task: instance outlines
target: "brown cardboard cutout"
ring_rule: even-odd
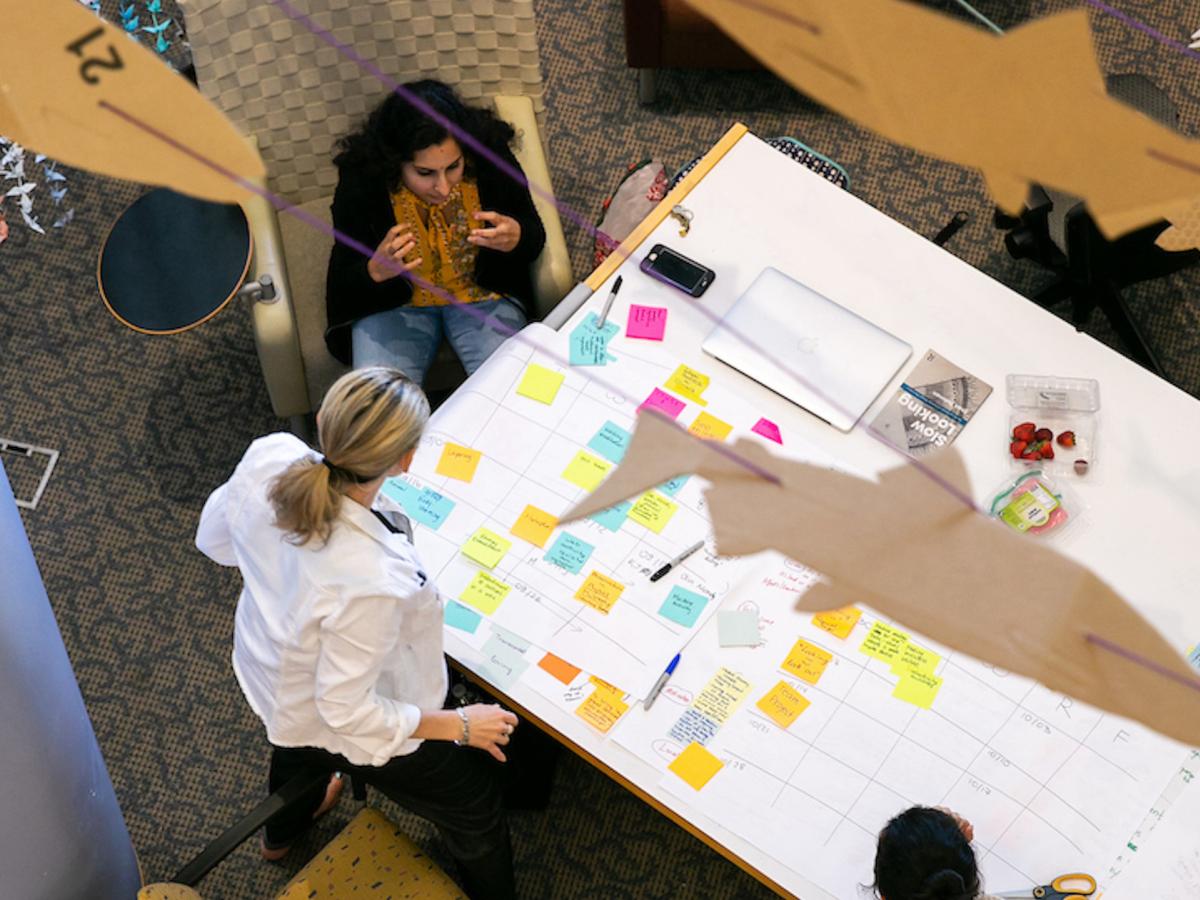
[[[1134,719],[1187,744],[1200,744],[1200,678],[1137,612],[1092,572],[1044,545],[979,514],[909,464],[883,473],[878,484],[831,470],[774,457],[760,444],[743,438],[730,449],[781,480],[780,486],[769,482],[658,416],[642,414],[625,457],[600,488],[560,519],[565,524],[637,495],[671,477],[693,471],[711,482],[705,493],[720,554],[742,555],[772,548],[822,573],[826,580],[800,597],[799,608],[816,611],[863,603],[923,635],[1098,707]],[[927,461],[934,473],[969,496],[970,486],[958,453],[951,447]],[[1161,673],[1096,645],[1088,635],[1108,641],[1163,668]]]
[[[998,205],[1012,212],[1020,208],[1031,181],[1085,198],[1102,232],[1110,238],[1164,218],[1175,224],[1158,242],[1171,250],[1200,245],[1200,142],[1189,140],[1107,95],[1094,51],[1086,12],[1078,9],[1032,21],[999,36],[912,3],[877,0],[687,0],[790,84],[850,119],[917,150],[981,171]]]
[[[190,195],[221,202],[242,202],[251,195],[230,177],[234,175],[259,183],[265,175],[261,159],[233,125],[185,79],[170,69],[156,55],[73,0],[0,0],[0,133],[26,147],[77,167],[124,179],[167,186]],[[163,136],[228,171],[224,175],[127,119],[122,114],[155,129]]]

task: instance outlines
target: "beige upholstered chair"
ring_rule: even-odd
[[[327,224],[337,176],[332,161],[336,141],[357,126],[388,88],[265,0],[181,0],[200,89],[258,145],[268,171],[268,188]],[[433,77],[453,85],[469,103],[491,102],[519,134],[515,155],[532,183],[552,190],[537,120],[543,115],[543,88],[531,0],[296,0],[317,23],[397,82]],[[257,347],[273,409],[280,417],[300,417],[317,407],[326,388],[344,369],[324,348],[324,278],[332,239],[290,214],[276,212],[267,200],[257,199],[247,207],[255,242],[254,278],[271,274],[279,296],[274,302],[256,301],[253,315]],[[534,267],[537,316],[545,315],[574,284],[557,208],[534,192],[534,200],[547,232],[546,248]],[[446,386],[437,382],[440,362],[426,383],[435,388]]]

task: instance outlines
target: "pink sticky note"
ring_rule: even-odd
[[[685,407],[685,403],[655,387],[649,396],[638,409],[653,409],[663,413],[674,420]]]
[[[764,418],[760,418],[757,423],[753,426],[752,431],[765,437],[770,440],[782,445],[781,433],[778,426],[773,422]]]
[[[667,317],[668,308],[642,306],[634,304],[629,307],[626,333],[626,337],[659,341],[663,340]]]

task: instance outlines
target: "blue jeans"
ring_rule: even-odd
[[[398,368],[418,384],[422,384],[445,335],[469,376],[504,342],[511,332],[521,329],[526,323],[525,313],[514,300],[504,299],[470,304],[470,309],[455,305],[424,307],[403,306],[377,313],[354,322],[352,329],[352,360],[355,367],[382,365]],[[479,314],[486,314],[509,329],[499,332],[480,318]]]

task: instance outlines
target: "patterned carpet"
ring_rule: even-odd
[[[13,233],[0,247],[0,398],[0,435],[62,450],[62,459],[39,509],[23,516],[145,873],[151,881],[167,877],[214,835],[261,798],[266,774],[262,731],[240,696],[228,663],[237,578],[202,559],[190,542],[206,493],[225,478],[251,438],[283,427],[272,415],[260,378],[246,307],[231,307],[201,329],[171,338],[148,338],[126,330],[105,313],[95,286],[95,260],[108,227],[142,188],[72,171],[74,222],[43,237],[23,227],[6,204]],[[591,218],[628,163],[652,155],[680,167],[740,119],[759,135],[793,134],[848,168],[854,193],[926,236],[933,235],[960,208],[972,216],[947,249],[1018,291],[1029,293],[1046,279],[1029,264],[1010,260],[991,222],[991,205],[976,174],[892,145],[830,114],[765,73],[664,72],[656,107],[638,107],[634,76],[625,68],[620,0],[538,0],[539,35],[548,85],[548,139],[554,179],[562,199]],[[766,889],[587,765],[570,756],[559,771],[552,809],[513,817],[519,886],[529,898],[769,897]],[[1200,276],[1194,270],[1127,292],[1166,361],[1171,381],[1200,395]],[[1105,72],[1144,72],[1166,88],[1181,110],[1183,130],[1195,135],[1200,109],[1200,65],[1106,16],[1092,16]],[[347,801],[316,828],[310,842],[282,865],[263,864],[249,843],[203,882],[209,898],[266,897],[352,814]],[[1188,20],[1184,0],[1121,0],[1122,10],[1183,41],[1200,22]],[[1067,4],[984,2],[987,14],[1005,27]],[[568,233],[578,276],[590,268],[590,237]],[[429,828],[404,816],[409,831],[440,852]],[[1102,324],[1090,332],[1104,342],[1113,338]]]

